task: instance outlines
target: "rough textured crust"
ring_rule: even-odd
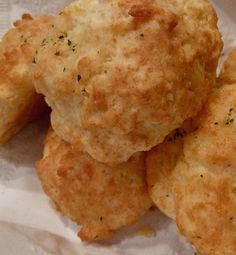
[[[217,28],[217,16],[207,0],[179,0],[175,1],[157,0],[112,0],[82,0],[74,3],[65,8],[55,20],[55,25],[39,51],[34,75],[37,91],[45,95],[48,103],[52,108],[52,126],[59,136],[71,143],[76,144],[79,140],[83,145],[85,150],[94,158],[102,162],[120,162],[125,161],[133,154],[138,151],[145,151],[162,142],[167,135],[176,128],[181,126],[184,120],[193,116],[200,110],[215,80],[215,72],[222,45],[221,37]]]
[[[57,206],[58,210],[83,226],[78,234],[83,241],[95,241],[108,238],[112,233],[121,227],[134,223],[149,209],[152,204],[148,195],[147,188],[145,181],[145,172],[144,153],[138,153],[131,158],[128,162],[115,165],[107,165],[94,161],[88,154],[77,150],[76,153],[68,143],[63,141],[56,135],[54,131],[50,130],[45,142],[44,155],[43,159],[37,163],[37,172],[45,191]]]
[[[0,42],[0,144],[5,142],[21,129],[26,124],[31,120],[39,115],[46,107],[42,96],[37,94],[33,85],[32,76],[30,70],[36,49],[43,39],[52,23],[52,17],[44,15],[33,17],[28,14],[24,14],[21,20],[16,21],[14,24],[14,28],[10,29],[4,36]]]
[[[147,166],[147,177],[148,189],[150,196],[152,200],[164,214],[173,219],[176,217],[176,212],[175,208],[176,204],[172,189],[172,172],[176,165],[181,154],[183,149],[182,144],[183,146],[183,139],[179,139],[174,142],[165,142],[157,146],[147,153],[146,168]]]
[[[147,153],[146,160],[146,165],[147,171],[146,175],[148,187],[149,194],[152,200],[164,214],[173,219],[175,219],[176,212],[175,211],[175,201],[172,190],[172,172],[183,153],[183,148],[184,138],[187,134],[192,132],[197,129],[198,124],[195,119],[189,119],[184,122],[182,127],[174,131],[164,139],[166,140],[163,143],[155,147]]]
[[[235,157],[236,145],[236,82],[233,83],[234,77],[234,65],[236,67],[235,50],[226,62],[219,80],[223,81],[227,81],[227,85],[221,84],[221,88],[216,88],[210,97],[208,102],[198,117],[198,121],[199,125],[198,130],[186,136],[182,142],[165,144],[163,146],[168,148],[165,152],[164,158],[161,148],[153,150],[147,157],[147,172],[153,172],[161,170],[161,174],[155,173],[159,177],[152,181],[159,189],[160,195],[167,191],[171,198],[171,204],[168,204],[169,200],[163,196],[164,212],[173,218],[175,218],[181,233],[187,237],[196,247],[202,255],[234,255],[236,251],[236,155]],[[155,203],[163,209],[162,200],[158,198],[158,194],[154,194]],[[178,151],[174,164],[170,165],[169,161],[173,156],[173,150]]]
[[[219,83],[224,84],[228,84],[235,83],[236,81],[236,49],[234,49],[230,54],[225,62],[221,71],[221,73],[219,79]]]
[[[236,116],[235,112],[236,108],[236,84],[232,85],[225,85],[221,88],[215,90],[200,117],[200,121],[201,125],[198,131],[187,137],[184,143],[184,153],[185,157],[178,162],[173,174],[173,188],[176,200],[176,221],[181,233],[186,236],[195,245],[202,255],[234,255],[236,250],[236,229],[235,225],[236,217],[236,202],[235,191],[236,175],[235,171],[236,167],[236,159],[235,155],[236,145],[236,123],[231,122]]]

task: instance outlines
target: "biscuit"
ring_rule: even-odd
[[[233,52],[227,61],[222,71],[219,81],[227,81],[228,84],[220,84],[219,88],[215,88],[210,97],[207,103],[197,118],[199,126],[197,130],[178,140],[167,142],[158,146],[147,155],[147,180],[151,197],[157,206],[167,215],[175,219],[181,234],[187,237],[202,255],[234,255],[236,250],[236,171],[236,158],[235,154],[236,146],[236,82],[234,81],[234,66],[236,66],[236,60]]]
[[[84,150],[97,160],[103,162],[123,162],[136,152],[149,150],[156,145],[162,142],[169,133],[182,125],[183,121],[196,115],[206,100],[215,81],[217,62],[222,49],[222,39],[217,27],[217,16],[207,0],[179,0],[175,1],[157,0],[104,0],[82,0],[71,4],[60,13],[55,20],[55,24],[37,55],[34,76],[37,91],[45,96],[48,103],[52,109],[51,117],[53,129],[62,138],[75,146],[78,141],[83,144]]]
[[[14,28],[11,29],[5,34],[0,42],[0,144],[2,144],[8,140],[29,122],[40,114],[46,109],[46,105],[43,99],[42,95],[36,94],[32,79],[31,68],[32,63],[34,60],[35,51],[45,36],[49,28],[52,24],[52,17],[45,15],[41,15],[33,17],[28,14],[24,14],[21,20],[16,21],[14,24]]]
[[[125,163],[108,165],[95,161],[86,153],[81,150],[75,152],[70,144],[60,139],[52,129],[48,133],[45,143],[43,159],[38,162],[36,168],[44,190],[55,203],[59,211],[63,214],[69,217],[77,223],[83,225],[78,236],[84,241],[96,241],[105,239],[109,237],[118,229],[123,226],[129,225],[134,223],[151,207],[152,203],[148,195],[145,179],[145,168],[144,153],[138,153]]]

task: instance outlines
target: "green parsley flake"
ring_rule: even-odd
[[[77,81],[79,82],[81,79],[82,78],[81,75],[77,75]]]
[[[230,108],[228,114],[227,121],[226,119],[225,125],[229,125],[233,123],[234,121],[234,117],[233,119],[232,115],[234,108]]]

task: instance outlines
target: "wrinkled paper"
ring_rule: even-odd
[[[163,215],[158,211],[151,211],[141,219],[139,223],[133,226],[122,229],[116,236],[102,244],[85,244],[80,241],[76,234],[79,227],[68,219],[63,217],[57,213],[53,205],[43,192],[36,176],[34,167],[35,161],[41,157],[43,140],[48,124],[48,119],[45,117],[40,120],[31,124],[4,146],[0,150],[0,240],[1,254],[35,255],[132,255],[141,255],[145,254],[152,255],[194,255],[195,251],[185,239],[179,235],[175,223]],[[68,0],[52,1],[44,0],[0,0],[0,35],[2,35],[10,26],[14,20],[20,18],[21,14],[25,12],[34,13],[56,13],[65,5],[72,1]],[[225,44],[224,51],[222,55],[221,64],[227,55],[236,45],[236,19],[235,12],[236,4],[234,0],[223,1],[221,0],[212,0],[213,3],[218,13],[219,19],[219,26],[222,33]],[[155,237],[146,237],[136,234],[140,228],[149,226],[156,233]]]

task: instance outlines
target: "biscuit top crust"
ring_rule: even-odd
[[[77,141],[81,141],[86,151],[94,158],[102,162],[123,162],[136,152],[145,151],[162,142],[165,136],[182,124],[184,120],[195,115],[201,108],[215,80],[215,72],[222,46],[221,36],[217,28],[217,17],[209,2],[204,0],[179,0],[175,1],[153,0],[121,0],[117,1],[105,0],[81,0],[66,7],[56,18],[54,26],[43,43],[36,58],[34,75],[37,91],[45,95],[48,103],[52,108],[52,126],[59,136],[76,146]]]

